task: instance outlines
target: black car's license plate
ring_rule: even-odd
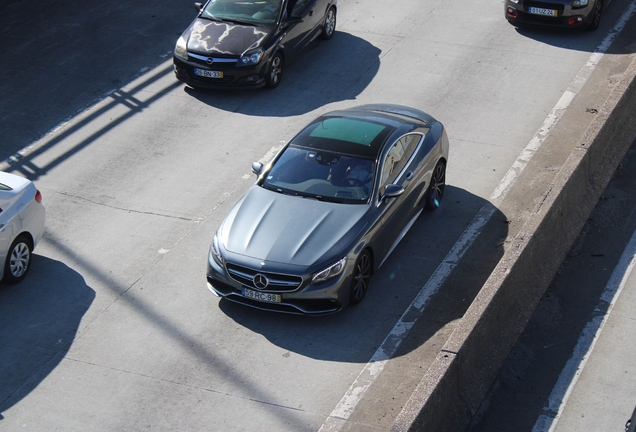
[[[264,293],[244,288],[243,287],[242,292],[243,296],[254,299],[260,301],[274,303],[281,303],[281,295],[269,293]]]
[[[210,78],[223,78],[223,72],[221,71],[216,71],[204,70],[196,68],[194,70],[195,75]]]
[[[557,16],[557,10],[547,9],[544,8],[530,7],[528,11],[532,14],[548,16]]]

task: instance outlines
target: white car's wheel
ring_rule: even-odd
[[[26,275],[30,267],[32,247],[30,239],[24,235],[19,235],[14,241],[10,248],[6,259],[4,273],[4,280],[9,283],[16,283],[22,280]]]

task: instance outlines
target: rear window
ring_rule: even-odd
[[[319,123],[309,135],[312,137],[335,139],[363,145],[370,146],[373,141],[386,127],[386,126],[353,119],[341,118],[329,118]]]
[[[322,117],[304,129],[299,135],[294,138],[293,143],[298,146],[316,150],[332,152],[375,160],[384,143],[390,134],[394,131],[395,127],[377,122],[357,119],[338,117]]]

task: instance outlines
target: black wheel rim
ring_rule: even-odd
[[[440,163],[435,169],[432,180],[431,185],[431,201],[435,206],[439,206],[443,197],[445,186],[445,167]]]
[[[601,1],[597,1],[595,8],[596,10],[594,18],[594,27],[597,28],[600,26],[601,17],[602,11],[602,5]]]
[[[370,271],[371,261],[369,255],[365,253],[361,255],[356,264],[352,289],[353,298],[357,301],[361,300],[366,293],[368,287],[370,276]]]

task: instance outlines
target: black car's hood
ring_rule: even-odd
[[[235,24],[228,22],[220,22],[207,20],[199,18],[193,22],[184,35],[187,42],[188,51],[206,55],[220,54],[225,55],[234,55],[239,56],[249,49],[253,49],[263,44],[274,27],[255,26]]]
[[[220,232],[221,240],[228,251],[262,260],[306,266],[320,263],[325,260],[342,258],[337,254],[345,254],[344,248],[352,242],[364,226],[369,214],[369,206],[362,204],[340,204],[287,195],[267,190],[255,185],[250,190],[226,217]]]

